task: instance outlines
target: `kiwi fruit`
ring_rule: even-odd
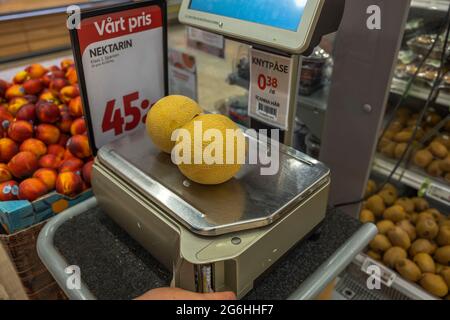
[[[422,273],[435,273],[436,270],[435,263],[433,259],[429,254],[425,253],[420,253],[416,255],[415,255],[413,259],[413,260],[420,269]]]
[[[438,136],[432,141],[434,142],[438,142],[443,145],[448,149],[450,148],[450,135],[448,134],[442,134]]]
[[[432,255],[436,250],[436,245],[427,239],[416,239],[411,245],[409,252],[410,256],[413,257],[419,253],[426,253]]]
[[[410,214],[410,219],[411,223],[416,224],[419,214],[415,212],[414,212]]]
[[[414,203],[415,211],[417,212],[421,212],[426,210],[429,209],[429,204],[427,200],[423,198],[419,197],[415,197],[410,200]]]
[[[388,132],[392,132],[393,133],[391,137],[391,139],[394,138],[395,134],[399,132],[404,128],[404,124],[400,121],[396,120],[394,120],[388,127],[386,131]]]
[[[439,221],[439,226],[442,227],[446,226],[450,227],[450,219],[447,218],[447,219]]]
[[[367,209],[363,209],[360,214],[360,220],[362,223],[375,222],[375,217],[373,213],[369,210]]]
[[[421,150],[419,150],[419,151],[415,153],[413,160],[414,164],[418,166],[418,167],[425,168],[429,166],[429,165],[433,160],[433,156],[431,152],[425,149]]]
[[[430,152],[436,157],[440,159],[443,159],[447,157],[448,153],[446,146],[437,141],[434,141],[430,143],[429,148]]]
[[[412,132],[408,130],[404,130],[394,135],[393,140],[394,141],[398,143],[405,143],[409,142],[412,136]]]
[[[435,220],[434,219],[424,218],[426,219],[421,219],[417,222],[416,226],[416,230],[417,234],[420,238],[422,238],[430,240],[434,239],[437,235],[439,231],[439,227]]]
[[[409,220],[405,219],[405,220],[398,221],[396,225],[405,231],[408,235],[411,241],[413,241],[415,240],[417,236],[416,234],[416,230],[414,226]]]
[[[367,250],[367,255],[371,258],[377,261],[381,261],[381,254],[373,250],[369,250],[368,252]]]
[[[447,268],[447,267],[439,263],[435,262],[435,273],[437,274],[441,274],[443,270],[444,272],[445,268]]]
[[[406,250],[411,246],[411,241],[408,235],[408,233],[401,228],[397,226],[392,229],[391,229],[387,232],[387,236],[390,242],[393,246],[397,246],[402,248]]]
[[[450,156],[448,156],[440,162],[440,169],[445,172],[447,173],[450,172]]]
[[[406,213],[403,207],[399,205],[395,205],[386,209],[383,213],[383,218],[386,220],[390,220],[394,222],[395,223],[405,219],[406,217]]]
[[[367,194],[372,194],[376,191],[377,187],[377,186],[374,180],[369,179],[367,183],[367,187],[366,190]]]
[[[397,199],[397,192],[390,189],[383,189],[377,194],[381,197],[382,197],[384,202],[386,206],[392,206]]]
[[[376,225],[379,233],[382,234],[386,234],[389,230],[394,228],[395,226],[395,225],[392,221],[388,220],[380,220]]]
[[[435,112],[432,112],[428,113],[425,119],[425,123],[432,127],[436,126],[442,119],[442,117],[438,114]]]
[[[432,176],[434,177],[438,177],[442,176],[444,172],[443,171],[441,168],[441,160],[435,160],[431,162],[426,169],[427,173]]]
[[[385,146],[381,148],[380,153],[389,158],[394,158],[395,154],[395,149],[397,144],[395,142],[389,141]]]
[[[396,159],[400,159],[406,151],[408,144],[406,143],[398,143],[395,148],[394,151],[394,156]]]
[[[437,236],[436,241],[438,245],[443,246],[450,245],[450,227],[448,226],[441,226],[439,229],[438,235]]]
[[[369,247],[375,251],[378,252],[384,252],[390,248],[392,247],[392,246],[387,236],[386,235],[378,234],[374,237],[374,239],[369,243]]]
[[[407,257],[407,253],[403,248],[399,247],[392,247],[385,252],[383,256],[383,263],[390,268],[394,268],[396,264],[396,262],[402,259],[406,259]]]
[[[450,264],[450,245],[446,245],[448,246],[444,246],[437,249],[434,255],[434,259],[439,263],[443,264],[445,266],[449,266]]]
[[[414,212],[414,207],[415,209],[414,203],[412,200],[406,197],[402,197],[398,199],[397,199],[395,203],[395,205],[398,205],[404,208],[405,211],[410,213]]]
[[[430,273],[425,273],[420,280],[420,285],[427,291],[433,295],[437,296],[438,297],[445,297],[448,293],[448,287],[442,276]]]
[[[417,219],[416,224],[416,226],[418,222],[425,219],[433,219],[434,221],[434,217],[432,213],[433,212],[431,212],[427,210],[419,213]]]
[[[382,197],[378,195],[373,195],[367,200],[366,204],[366,208],[372,212],[376,217],[381,217],[385,209],[385,207],[384,202]]]
[[[381,137],[377,147],[377,151],[379,152],[383,152],[381,151],[388,146],[392,141],[384,136],[382,137]],[[395,149],[394,150],[395,152]]]
[[[406,258],[402,259],[399,259],[396,263],[395,268],[400,275],[404,278],[411,281],[416,282],[421,278],[421,272],[419,267],[412,261]]]

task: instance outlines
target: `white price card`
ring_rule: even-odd
[[[250,78],[249,101],[249,116],[263,122],[284,130],[288,130],[289,103],[290,95],[292,64],[292,59],[290,58],[253,49],[250,49]]]
[[[170,48],[168,56],[168,67],[169,89],[169,94],[177,94],[187,96],[194,100],[198,100],[197,72],[196,61],[195,57],[193,56],[175,49]]]
[[[94,153],[102,146],[124,135],[129,134],[145,126],[146,115],[151,106],[158,100],[167,94],[167,44],[166,37],[165,4],[163,0],[156,0],[129,4],[95,10],[82,13],[80,27],[71,31],[72,44],[74,51],[85,113],[89,129],[90,143]]]

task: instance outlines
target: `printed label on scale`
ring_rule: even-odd
[[[85,108],[90,126],[90,133],[94,140],[95,148],[99,148],[109,142],[123,135],[137,130],[145,125],[145,117],[150,107],[165,94],[164,46],[162,12],[161,8],[156,5],[150,5],[86,18],[81,21],[81,28],[77,30],[78,42],[84,76],[84,81],[88,104]]]
[[[251,48],[250,55],[251,66],[250,71],[249,109],[249,116],[268,124],[284,130],[288,129],[289,104],[290,90],[290,74],[292,71],[292,59],[285,57],[260,51]]]

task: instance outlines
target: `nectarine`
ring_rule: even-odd
[[[19,193],[18,197],[20,200],[24,200],[33,201],[40,197],[44,195],[48,192],[47,187],[45,183],[39,179],[35,178],[29,178],[22,181],[19,185]]]
[[[12,99],[11,99],[8,105],[8,112],[14,116],[15,116],[20,109],[25,105],[29,103],[29,102],[26,98],[22,97],[16,97]]]
[[[71,99],[75,98],[75,97],[79,96],[79,89],[77,85],[69,85],[71,86],[66,86],[61,89],[60,92],[60,99],[65,103],[69,103]]]
[[[21,84],[25,82],[26,80],[30,78],[29,74],[24,70],[22,70],[15,74],[15,76],[13,78],[13,83],[16,84]]]
[[[54,169],[56,170],[60,167],[61,163],[61,159],[56,156],[52,154],[46,154],[39,159],[39,165],[41,168],[45,168]]]
[[[76,70],[74,66],[69,66],[67,69],[65,76],[71,85],[72,84],[76,84],[78,81]]]
[[[32,137],[33,135],[33,126],[29,122],[22,120],[16,120],[9,125],[8,131],[8,135],[9,137],[17,142],[22,142]]]
[[[61,115],[58,106],[52,102],[46,101],[39,101],[36,105],[36,114],[39,120],[43,123],[52,123],[50,124],[57,122],[60,118]]]
[[[8,167],[12,174],[17,178],[23,178],[31,176],[39,167],[38,161],[38,157],[34,153],[27,151],[20,152],[11,159],[8,164]]]
[[[73,157],[73,158],[64,159],[60,166],[59,167],[59,171],[60,173],[67,172],[80,172],[82,169],[84,164],[83,161],[77,158]]]
[[[10,180],[11,181],[4,182],[0,184],[0,201],[9,201],[16,200],[19,192],[19,187],[16,181]]]
[[[33,153],[39,158],[47,153],[47,146],[40,140],[32,138],[25,140],[20,146],[20,151],[29,151]]]
[[[55,78],[50,81],[49,88],[50,89],[53,91],[58,92],[63,88],[66,86],[67,86],[68,82],[66,79],[62,78]]]
[[[41,124],[36,127],[36,138],[42,141],[48,145],[57,143],[59,141],[60,137],[60,131],[56,126],[49,124],[44,124],[46,123],[42,124]]]
[[[9,162],[19,151],[19,147],[17,143],[11,139],[9,138],[0,138],[0,162],[5,163]]]
[[[52,91],[47,89],[45,89],[41,94],[39,97],[39,100],[47,101],[52,102],[56,104],[58,104],[60,103],[59,99],[56,94]]]
[[[58,159],[62,160],[64,157],[65,152],[65,148],[61,146],[58,144],[51,144],[53,145],[49,145],[47,149],[47,153],[50,154],[55,155]]]
[[[0,183],[11,180],[12,179],[12,175],[8,167],[5,163],[0,163]]]
[[[78,194],[83,190],[83,182],[80,176],[77,174],[73,172],[63,172],[58,175],[56,183],[56,189],[58,193],[63,194],[70,197],[76,196]]]
[[[91,156],[91,150],[89,146],[89,141],[87,136],[85,135],[75,135],[71,137],[67,143],[67,147],[72,154],[81,159]]]
[[[85,133],[86,131],[87,130],[85,121],[83,117],[82,117],[74,120],[72,124],[70,129],[70,133],[74,136],[75,135],[79,135]]]
[[[48,70],[41,65],[39,64],[33,64],[31,65],[24,70],[27,71],[30,77],[30,78],[35,79],[39,78],[45,75],[48,71]]]
[[[7,99],[11,99],[15,97],[22,97],[26,94],[25,90],[22,85],[16,84],[15,84],[11,86],[6,90],[5,97]]]
[[[69,112],[72,117],[77,118],[82,116],[83,114],[83,112],[81,98],[82,97],[78,96],[70,100],[69,105]]]
[[[86,163],[85,163],[82,169],[82,175],[83,179],[89,187],[91,184],[92,169],[94,162],[95,161],[90,161]]]
[[[9,85],[8,84],[5,80],[0,79],[0,98],[3,98],[5,95],[7,89]]]
[[[24,89],[27,94],[35,95],[40,93],[42,91],[43,87],[43,85],[40,79],[28,79],[30,80],[26,80],[23,84]]]
[[[58,175],[56,171],[48,168],[40,168],[42,169],[38,169],[33,175],[33,178],[36,178],[42,181],[46,186],[48,191],[55,189],[56,181]]]
[[[28,103],[20,108],[17,112],[16,115],[16,119],[18,120],[22,120],[30,122],[34,122],[36,119],[36,108],[34,104]]]

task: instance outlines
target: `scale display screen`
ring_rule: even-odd
[[[305,7],[309,0],[191,0],[189,9],[212,14],[241,20],[269,26],[286,30],[297,31],[304,13]]]

